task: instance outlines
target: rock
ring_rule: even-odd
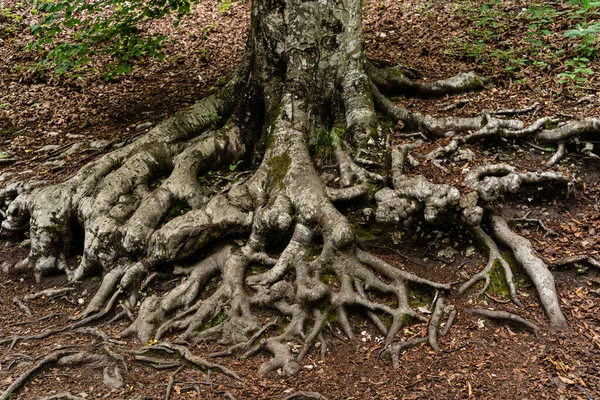
[[[441,258],[445,259],[449,261],[453,261],[456,255],[457,251],[451,247],[449,246],[444,249],[439,251],[437,254],[438,257]]]
[[[321,174],[321,179],[326,185],[330,185],[331,184],[335,181],[336,177],[335,175],[327,172],[323,172],[325,173]]]
[[[399,244],[401,242],[403,235],[404,234],[400,231],[394,231],[393,233],[392,231],[391,238],[392,240],[395,245]]]
[[[469,258],[473,256],[474,255],[476,250],[474,246],[470,246],[466,248],[465,253],[465,257],[467,257]]]
[[[366,221],[371,221],[373,218],[375,214],[374,210],[371,208],[365,208],[362,210],[363,216],[364,216]]]
[[[476,159],[476,154],[472,151],[469,149],[459,149],[457,153],[453,158],[454,161],[471,161]]]

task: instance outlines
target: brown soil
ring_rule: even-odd
[[[476,287],[460,298],[453,292],[446,301],[459,309],[458,318],[449,335],[440,339],[440,352],[436,353],[424,344],[408,350],[401,356],[401,368],[395,371],[387,360],[376,360],[382,339],[373,326],[358,315],[353,316],[360,347],[327,334],[330,350],[323,362],[315,352],[309,354],[298,377],[284,379],[274,373],[259,379],[255,373],[268,354],[241,360],[226,358],[221,361],[246,379],[242,383],[218,374],[210,376],[189,367],[178,373],[172,399],[221,399],[229,392],[239,399],[280,399],[298,390],[320,392],[329,399],[506,398],[590,399],[600,397],[600,271],[583,267],[555,270],[556,282],[571,329],[555,336],[544,328],[539,339],[522,327],[480,320],[465,313],[465,308],[490,307],[515,312],[545,328],[546,320],[533,288],[517,268],[521,309],[505,302],[502,292],[476,299]],[[143,61],[134,73],[106,83],[100,74],[77,78],[57,78],[44,73],[33,74],[18,66],[33,65],[37,56],[23,52],[22,46],[29,38],[25,28],[1,37],[0,91],[0,151],[17,160],[0,168],[0,181],[21,180],[34,177],[50,180],[63,180],[86,161],[101,155],[101,151],[74,154],[63,168],[43,164],[51,156],[34,151],[48,144],[66,145],[77,142],[66,134],[77,134],[93,140],[102,139],[119,142],[138,133],[135,127],[144,122],[157,122],[209,92],[229,74],[241,56],[248,23],[249,4],[234,4],[225,12],[217,12],[217,1],[202,1],[176,30],[166,21],[150,28],[172,33],[176,41],[166,49],[166,62]],[[406,64],[432,80],[471,70],[494,78],[491,90],[435,100],[399,99],[408,109],[439,115],[439,105],[464,99],[472,100],[466,106],[450,113],[473,116],[483,109],[518,108],[538,102],[543,107],[537,116],[561,113],[575,117],[600,116],[600,100],[578,104],[577,98],[600,92],[599,84],[592,76],[583,89],[557,82],[560,67],[537,70],[527,67],[516,74],[506,73],[498,63],[481,63],[482,59],[461,57],[447,52],[453,38],[465,36],[474,23],[459,14],[453,3],[406,0],[401,2],[368,0],[366,4],[365,30],[370,54],[375,59]],[[506,216],[537,218],[560,235],[548,235],[535,225],[512,225],[521,234],[530,239],[539,253],[550,261],[582,252],[597,257],[600,250],[600,163],[572,152],[560,167],[580,179],[573,194],[549,187],[532,187],[517,196],[507,196],[501,206]],[[381,242],[369,242],[370,249],[388,262],[434,281],[460,283],[480,269],[484,256],[465,257],[466,247],[477,244],[466,232],[420,230],[402,228],[402,247],[393,246],[393,234]],[[0,338],[39,332],[66,323],[68,317],[80,313],[100,282],[93,279],[71,285],[76,289],[68,296],[30,301],[33,317],[26,317],[11,300],[50,287],[67,285],[65,277],[55,277],[36,283],[32,276],[4,276],[0,284]],[[33,399],[64,391],[91,399],[163,398],[172,370],[157,371],[127,357],[126,388],[112,392],[102,384],[101,370],[48,368],[27,383],[15,398]],[[0,355],[0,391],[31,366],[31,357],[37,360],[65,344],[83,350],[95,349],[89,338],[78,334],[62,334],[38,341],[23,341]],[[516,143],[497,142],[470,146],[481,163],[499,158],[528,170],[536,170],[551,154]],[[25,237],[5,234],[0,242],[1,261],[21,260],[28,251],[19,244]],[[432,165],[421,166],[418,172],[435,181],[461,183],[464,164],[452,166],[448,176]],[[415,324],[400,332],[406,340],[424,335],[425,325]],[[451,245],[459,252],[453,262],[442,261],[436,254]],[[220,346],[211,343],[190,347],[195,354],[206,355]],[[100,327],[115,339],[126,321]],[[427,307],[435,293],[424,292],[412,300]],[[165,292],[173,285],[166,280],[153,285],[154,292]],[[124,353],[141,345],[132,339],[117,348]],[[503,0],[499,6],[506,10],[523,7],[519,2]],[[555,46],[568,46],[563,36],[552,36]],[[17,1],[7,0],[3,6],[18,9]],[[19,324],[53,314],[57,315],[42,321]],[[503,37],[516,47],[519,39]],[[196,394],[189,382],[195,382],[201,393]],[[564,16],[555,25],[570,23]],[[479,3],[459,2],[479,8]]]

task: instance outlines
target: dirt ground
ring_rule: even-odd
[[[297,391],[316,391],[330,399],[453,399],[457,398],[554,399],[600,399],[600,269],[579,264],[552,268],[570,329],[559,334],[551,334],[533,286],[517,266],[515,270],[522,308],[507,302],[503,286],[493,287],[489,296],[476,298],[477,287],[458,297],[455,290],[446,295],[446,303],[456,305],[459,315],[450,333],[440,339],[440,352],[434,352],[425,344],[409,349],[400,357],[400,369],[393,369],[389,360],[376,358],[384,338],[361,315],[352,316],[360,346],[343,340],[334,327],[325,335],[329,349],[323,361],[316,350],[309,354],[298,377],[285,379],[275,373],[259,378],[255,373],[269,355],[262,354],[246,359],[224,358],[219,361],[245,378],[240,382],[220,374],[209,375],[189,367],[177,373],[171,399],[281,399]],[[176,30],[167,20],[145,28],[170,34],[175,40],[166,47],[166,62],[142,61],[133,73],[107,82],[100,73],[58,78],[29,68],[39,57],[22,49],[29,36],[23,24],[29,21],[0,18],[0,184],[23,179],[63,180],[90,160],[94,159],[220,86],[241,56],[248,24],[249,3],[236,3],[221,13],[215,0],[201,1]],[[541,69],[526,64],[516,71],[507,68],[506,60],[485,56],[497,46],[526,47],[528,20],[509,17],[528,5],[510,0],[491,2],[506,14],[492,14],[495,21],[511,20],[509,29],[503,35],[484,41],[481,54],[461,53],[473,30],[482,28],[480,2],[378,1],[365,1],[365,32],[369,56],[381,63],[401,63],[416,70],[425,79],[441,79],[468,70],[493,78],[489,90],[440,99],[401,98],[396,100],[410,109],[441,116],[440,106],[462,100],[470,100],[450,114],[470,116],[487,109],[519,108],[539,103],[538,115],[523,115],[526,122],[543,115],[567,115],[573,118],[600,117],[600,63],[590,64],[593,72],[585,82],[559,82],[573,45],[558,33],[548,38],[552,46],[569,50],[550,62],[547,55],[540,55],[548,64]],[[600,259],[600,161],[572,150],[557,168],[577,179],[573,190],[546,186],[534,187],[503,199],[498,207],[509,218],[539,218],[552,233],[533,223],[512,223],[516,231],[531,240],[538,253],[550,262],[582,253]],[[458,230],[393,228],[364,244],[369,250],[394,265],[431,280],[452,284],[455,289],[486,264],[482,252],[468,253],[478,245],[470,233]],[[68,323],[68,318],[81,312],[99,284],[98,278],[70,284],[63,275],[36,282],[31,275],[4,275],[0,282],[0,338],[33,334]],[[156,370],[134,360],[129,351],[140,347],[140,342],[117,337],[128,321],[109,322],[109,317],[96,324],[114,340],[113,347],[126,356],[125,388],[111,391],[102,384],[102,370],[78,368],[46,368],[32,378],[14,398],[34,399],[66,392],[88,399],[164,398],[173,369]],[[98,349],[89,336],[68,332],[37,340],[24,340],[0,349],[0,387],[2,391],[32,364],[58,348]],[[469,146],[481,163],[499,159],[529,170],[539,169],[554,151],[511,141],[494,141]],[[543,327],[539,337],[521,326],[480,319],[464,311],[479,306],[514,312]],[[0,261],[21,260],[28,254],[26,236],[4,232],[0,238]],[[68,286],[75,289],[64,296],[28,301],[33,315],[27,316],[12,300],[48,288]],[[462,182],[464,164],[452,165],[446,176],[433,166],[418,171],[434,181]],[[412,300],[426,311],[436,293],[415,290]],[[425,335],[426,324],[406,326],[401,335],[406,340]],[[216,343],[203,343],[189,349],[202,357],[220,348]],[[150,287],[157,294],[170,290],[176,282],[164,278]],[[60,162],[56,155],[80,141],[83,148]],[[6,0],[3,7],[25,15],[25,8],[14,0]],[[565,14],[549,24],[557,29],[571,23]],[[457,252],[452,260],[438,256],[448,246]],[[430,148],[422,148],[415,156],[419,160]],[[38,151],[46,145],[57,145],[52,151]],[[261,318],[271,318],[267,310]]]

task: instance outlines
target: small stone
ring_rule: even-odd
[[[476,159],[476,155],[472,150],[468,149],[459,149],[457,153],[453,158],[454,161],[471,161]]]
[[[82,298],[80,298],[77,300],[78,304],[83,305],[85,302],[86,301]]]
[[[51,136],[55,136],[59,135],[59,132],[51,131],[50,132],[46,132],[46,135]]]
[[[395,245],[399,244],[401,242],[403,235],[404,234],[400,231],[394,231],[393,233],[392,231],[391,238],[392,240]]]
[[[439,251],[437,255],[439,257],[445,259],[449,261],[452,261],[456,255],[457,251],[451,247],[447,247],[444,249]]]
[[[374,210],[371,208],[366,208],[362,210],[362,212],[364,216],[366,221],[368,221],[372,220],[375,214]]]
[[[476,250],[474,246],[470,246],[466,248],[465,253],[465,257],[469,258],[473,256],[474,255]]]
[[[71,139],[80,139],[85,138],[85,135],[77,134],[68,134],[67,133],[66,138]]]
[[[376,144],[373,138],[369,138],[369,140],[367,142],[368,145],[372,146]]]
[[[23,248],[27,248],[31,246],[31,239],[25,239],[18,245]]]

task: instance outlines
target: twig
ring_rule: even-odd
[[[17,297],[16,296],[12,298],[12,302],[24,313],[29,317],[33,316],[32,315],[31,309],[25,304]]]
[[[535,144],[531,142],[525,141],[524,143],[533,148],[534,149],[545,152],[549,151],[548,150]]]
[[[86,400],[82,397],[76,396],[66,392],[62,393],[61,393],[41,398],[38,400]]]
[[[170,399],[174,384],[176,375],[186,366],[182,365],[176,369],[170,376],[166,392],[165,399],[168,400]]]
[[[518,109],[502,109],[495,111],[491,111],[490,114],[495,115],[510,115],[521,114],[530,112],[534,111],[538,108],[539,104],[540,103],[535,103],[532,105],[524,108]]]
[[[327,398],[319,393],[317,392],[302,391],[298,391],[284,398],[286,399],[283,400],[327,400]]]
[[[528,218],[515,218],[510,220],[510,222],[517,222],[534,223],[539,225],[545,232],[544,237],[548,235],[560,236],[558,233],[551,229],[545,226],[545,225],[540,219]]]
[[[442,105],[441,107],[436,110],[439,112],[445,112],[453,110],[465,106],[473,100],[467,99],[462,99],[452,104],[450,104]]]
[[[50,298],[59,296],[69,292],[75,291],[75,288],[67,287],[64,288],[48,289],[32,294],[24,296],[24,301],[30,301],[42,297]]]
[[[600,261],[590,255],[586,254],[580,254],[552,261],[545,259],[543,260],[550,266],[562,266],[577,263],[581,263],[585,262],[597,268],[600,268]]]

